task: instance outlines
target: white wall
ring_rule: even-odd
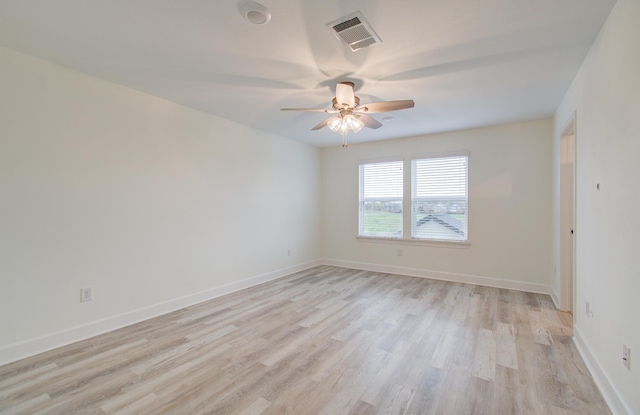
[[[235,288],[294,270],[319,258],[320,151],[307,145],[280,138],[1,48],[0,51],[0,363],[81,337],[223,292],[225,287]],[[92,286],[95,300],[79,303],[79,288]]]
[[[577,130],[577,167],[576,268],[577,286],[576,339],[592,371],[616,412],[640,414],[640,304],[638,297],[640,290],[640,164],[638,160],[640,147],[640,0],[618,0],[571,87],[554,116],[554,150],[556,160],[563,126],[576,110]],[[623,366],[621,358],[623,342],[632,348],[631,372]],[[585,303],[588,299],[593,311],[593,318],[586,318]],[[559,179],[556,168],[554,180],[557,188]],[[554,278],[555,289],[559,291],[558,279]],[[596,190],[596,183],[600,183],[600,191]],[[557,235],[557,216],[554,221]],[[557,191],[554,205],[558,204]]]
[[[547,292],[551,281],[551,159],[552,121],[548,119],[499,126],[350,146],[346,148],[329,148],[323,150],[322,164],[323,202],[323,256],[335,263],[426,276],[538,291]],[[469,236],[471,244],[469,248],[456,248],[408,245],[394,242],[386,243],[373,243],[357,240],[358,224],[358,160],[470,150],[469,167]],[[395,256],[398,248],[403,249],[403,257]]]

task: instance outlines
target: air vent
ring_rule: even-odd
[[[355,13],[328,24],[327,25],[338,38],[348,45],[353,52],[377,43],[381,43],[381,40],[359,11]]]

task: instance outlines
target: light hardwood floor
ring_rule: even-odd
[[[0,412],[14,414],[296,414],[562,414],[610,414],[571,339],[571,316],[557,311],[548,296],[501,289],[340,268],[321,266],[74,344],[0,367]]]

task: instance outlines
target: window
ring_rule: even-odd
[[[438,243],[455,243],[459,246],[468,245],[468,152],[459,152],[439,155],[414,157],[406,161],[397,159],[393,160],[360,162],[359,167],[359,237],[384,240],[391,238],[402,241]]]
[[[468,154],[442,157],[434,157],[415,159],[411,160],[411,192],[412,196],[411,207],[411,237],[417,239],[456,241],[467,241],[467,227],[468,193],[467,189],[468,161]]]
[[[403,160],[359,164],[359,176],[360,180],[359,193],[359,236],[402,238],[403,234]]]

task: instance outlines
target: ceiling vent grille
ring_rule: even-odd
[[[382,43],[379,37],[364,18],[360,12],[356,12],[356,13],[327,24],[327,25],[339,39],[343,41],[353,52],[373,44]]]

